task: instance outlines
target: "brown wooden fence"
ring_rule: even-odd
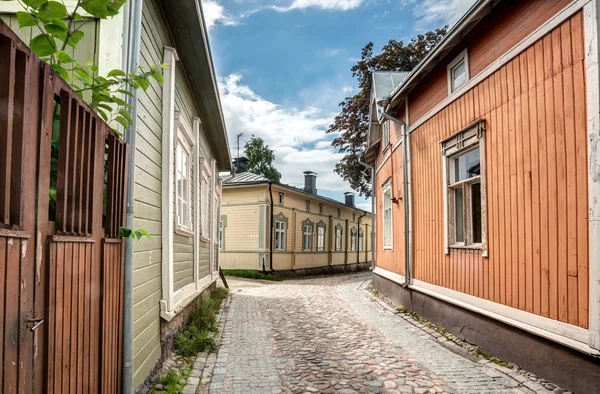
[[[0,393],[120,393],[122,331],[123,269],[123,242],[118,233],[124,221],[126,195],[128,147],[51,68],[34,55],[27,46],[0,20],[0,359]]]

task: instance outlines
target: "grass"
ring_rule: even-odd
[[[217,330],[217,326],[216,313],[219,311],[222,301],[226,299],[228,295],[228,290],[221,288],[217,288],[211,293],[210,297],[200,300],[196,308],[190,314],[186,328],[182,332],[178,334],[174,341],[175,347],[175,351],[180,355],[186,357],[196,356],[199,352],[214,350],[215,346],[214,338],[214,334]]]
[[[223,274],[227,276],[244,278],[253,279],[257,279],[275,281],[281,281],[284,279],[280,276],[275,274],[266,274],[260,271],[249,270],[233,269],[224,269]]]

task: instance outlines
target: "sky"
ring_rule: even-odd
[[[263,139],[275,152],[275,166],[282,174],[282,183],[303,187],[303,172],[309,170],[318,173],[317,186],[319,194],[342,201],[344,192],[352,191],[348,183],[334,172],[335,165],[343,156],[329,145],[336,135],[324,133],[341,109],[338,104],[345,98],[357,93],[357,83],[349,69],[360,59],[361,49],[372,40],[376,52],[391,39],[408,41],[419,33],[455,23],[474,2],[474,0],[202,0],[204,14],[209,33],[210,42],[232,154],[237,157],[237,134],[244,133],[240,140],[240,153],[245,143],[254,135]],[[370,210],[370,200],[357,196],[357,207]]]

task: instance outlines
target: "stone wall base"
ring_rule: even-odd
[[[272,273],[284,277],[299,277],[319,275],[324,275],[342,273],[346,273],[364,271],[370,269],[372,265],[371,262],[364,262],[360,263],[351,264],[319,267],[305,268],[292,270],[277,270]]]
[[[413,311],[424,318],[444,327],[455,336],[501,359],[513,363],[526,370],[576,393],[600,393],[600,359],[590,356],[490,318],[467,310],[400,285],[374,273],[373,278],[373,287],[392,300]]]

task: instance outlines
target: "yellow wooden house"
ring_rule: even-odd
[[[372,259],[372,214],[356,207],[353,193],[346,193],[344,203],[317,194],[315,172],[305,172],[305,185],[303,189],[270,181],[263,177],[246,171],[224,179],[222,185],[222,206],[220,228],[220,266],[224,269],[240,269],[257,270],[281,273],[340,272],[370,267]]]

